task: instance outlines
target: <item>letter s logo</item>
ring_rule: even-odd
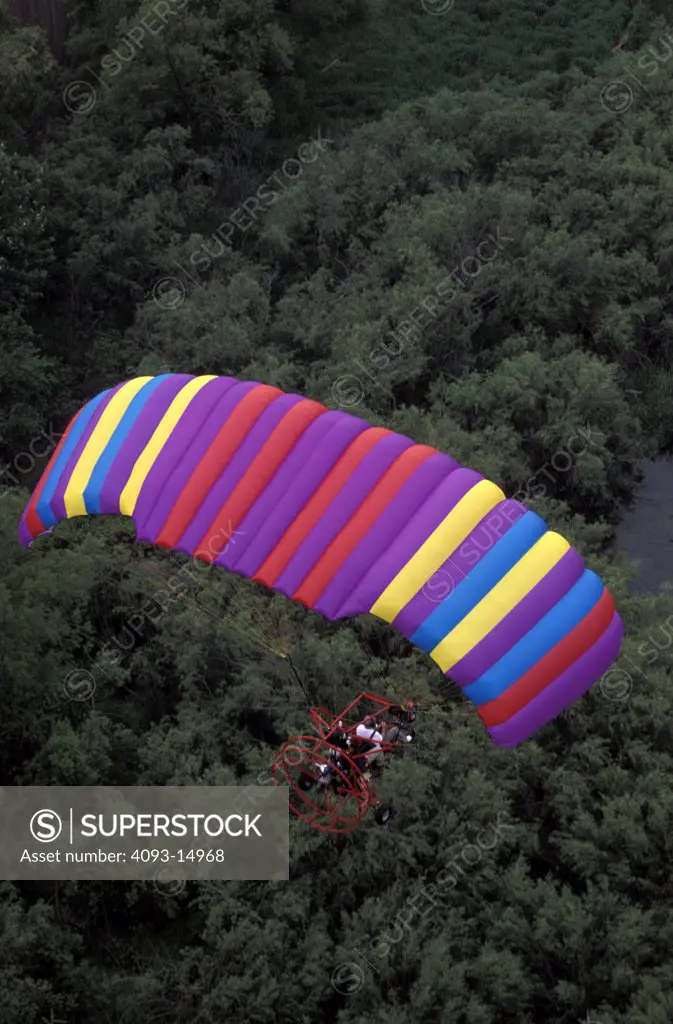
[[[30,832],[35,839],[40,842],[53,842],[60,834],[62,830],[62,821],[57,813],[48,809],[42,809],[33,815],[30,822]]]

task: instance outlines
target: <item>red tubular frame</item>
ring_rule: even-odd
[[[374,713],[370,711],[364,715],[360,715],[354,723],[348,724],[346,720],[349,713],[356,705],[365,700],[375,703],[383,710],[378,713],[384,713],[395,706],[399,706],[398,702],[392,701],[367,692],[362,692],[347,706],[341,714],[331,721],[325,717],[327,713],[324,708],[311,709],[310,713],[317,731],[322,738],[329,740],[333,732],[341,728],[349,735],[354,735],[358,726],[367,715]],[[378,744],[383,749],[388,750],[393,748],[394,744]],[[343,728],[339,724],[340,720],[344,722]]]
[[[279,787],[287,783],[293,796],[299,797],[299,804],[288,798],[291,809],[305,822],[321,830],[336,833],[344,833],[352,831],[372,806],[379,806],[377,790],[373,779],[366,779],[364,775],[356,766],[347,752],[333,741],[333,733],[343,731],[349,736],[355,736],[357,725],[373,711],[368,711],[349,722],[348,717],[355,707],[363,701],[372,703],[381,709],[373,714],[384,714],[399,703],[362,691],[338,716],[332,719],[327,709],[320,707],[311,709],[310,714],[318,735],[294,737],[278,753],[274,759],[272,771],[274,781]],[[340,805],[337,797],[333,808],[320,807],[311,800],[307,792],[300,790],[288,768],[308,767],[312,759],[319,761],[327,760],[324,749],[339,750],[341,758],[351,765],[352,769],[350,780],[335,766],[346,792],[340,795],[345,798]],[[357,812],[356,816],[341,817],[338,812],[349,798],[355,801]],[[378,749],[388,753],[400,743],[377,743]],[[294,751],[310,759],[292,762],[285,756]],[[321,818],[329,819],[329,824],[322,824]]]

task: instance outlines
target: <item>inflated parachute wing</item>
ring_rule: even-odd
[[[477,473],[432,448],[341,411],[329,411],[319,403],[264,384],[212,376],[166,375],[128,380],[92,400],[72,421],[22,517],[19,537],[25,546],[63,519],[83,515],[120,514],[132,517],[140,540],[195,556],[266,584],[334,620],[369,612],[392,624],[434,659],[475,705],[495,744],[511,747],[521,743],[585,692],[618,656],[623,627],[610,594],[573,548],[534,514]]]

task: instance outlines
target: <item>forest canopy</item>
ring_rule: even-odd
[[[673,1020],[672,887],[668,839],[673,823],[671,695],[673,600],[668,592],[636,596],[628,585],[635,571],[614,546],[614,530],[638,485],[640,460],[669,453],[673,442],[673,231],[668,213],[673,206],[673,12],[669,4],[570,0],[348,0],[336,6],[323,0],[169,0],[47,4],[0,0],[0,684],[0,780],[5,785],[266,785],[275,750],[308,727],[306,698],[278,649],[287,648],[310,701],[338,712],[361,689],[420,701],[419,746],[389,767],[384,781],[398,808],[392,826],[331,838],[292,821],[291,883],[191,882],[174,892],[144,883],[0,883],[0,991],[3,1023],[129,1024],[241,1021],[342,1024],[669,1024]],[[164,373],[227,374],[302,394],[433,446],[495,481],[569,539],[611,590],[625,625],[623,653],[615,668],[565,715],[515,751],[496,749],[458,691],[393,629],[370,617],[334,624],[242,578],[137,544],[129,521],[73,521],[25,552],[16,539],[21,512],[71,416],[95,394],[131,377]],[[166,608],[155,597],[177,573],[182,584]]]

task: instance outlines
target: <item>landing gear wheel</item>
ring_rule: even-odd
[[[394,812],[392,803],[382,804],[376,809],[374,817],[377,824],[382,825],[387,825],[393,816]]]

